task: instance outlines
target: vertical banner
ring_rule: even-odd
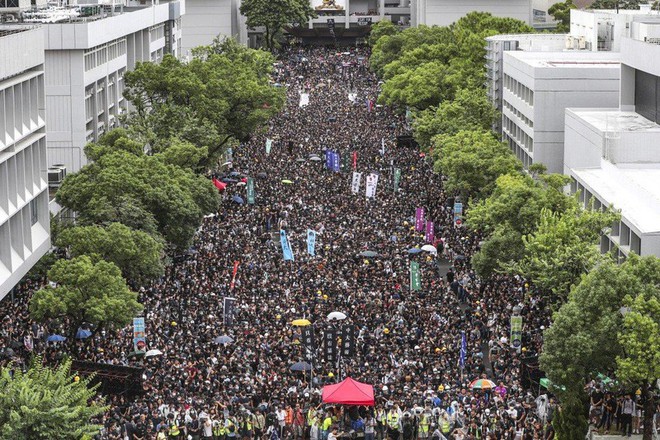
[[[146,343],[145,320],[143,317],[133,318],[133,335],[134,351],[144,351],[146,348]]]
[[[411,261],[410,266],[410,291],[416,291],[421,290],[421,281],[419,269],[419,265],[417,262]]]
[[[314,256],[315,256],[316,231],[309,229],[307,229],[307,251],[309,255]]]
[[[348,170],[349,168],[349,155],[347,151],[346,153],[342,154],[340,152],[341,164],[341,168],[344,172]]]
[[[399,168],[395,168],[394,171],[394,190],[395,194],[397,191],[398,193],[400,181],[401,175],[401,169]]]
[[[353,194],[358,194],[359,192],[359,188],[360,186],[362,173],[357,172],[353,172],[352,182],[351,186],[351,190]]]
[[[366,196],[367,198],[371,198],[375,197],[377,187],[378,179],[378,175],[374,173],[371,173],[367,176],[366,181]]]
[[[284,260],[287,261],[294,261],[294,256],[287,237],[286,232],[285,230],[280,230],[280,240],[283,253]]]
[[[341,343],[341,353],[342,357],[349,358],[354,357],[355,353],[356,343],[356,334],[354,325],[350,324],[343,326],[342,330]]]
[[[512,347],[520,351],[522,343],[522,326],[523,320],[522,316],[512,315],[510,319],[510,325],[511,329],[510,338],[511,347]]]
[[[325,165],[327,169],[332,169],[332,163],[333,155],[332,157],[333,152],[329,150],[326,150],[325,153]]]
[[[234,261],[233,271],[232,275],[232,279],[230,285],[230,290],[233,290],[235,286],[235,283],[238,269],[239,265],[239,261]]]
[[[332,152],[332,170],[335,172],[339,172],[340,170],[340,157],[339,152]]]
[[[460,202],[455,202],[454,205],[453,209],[454,217],[454,222],[461,220],[463,211],[463,204]]]
[[[357,151],[354,151],[352,154],[352,162],[353,170],[356,170],[357,166]]]
[[[236,299],[231,297],[225,297],[223,301],[223,324],[226,326],[233,326],[234,322],[235,307]]]
[[[425,239],[427,242],[432,244],[434,240],[434,223],[430,221],[426,221],[425,235]]]
[[[226,162],[233,162],[233,152],[232,148],[227,148],[225,155],[226,159],[225,163]]]
[[[381,156],[385,156],[385,152],[386,150],[385,146],[385,142],[384,138],[381,138],[381,148],[380,152]]]
[[[335,363],[337,360],[337,329],[327,329],[324,334],[324,344],[323,348],[324,356],[324,360],[329,363]]]
[[[266,148],[266,154],[269,155],[271,151],[272,146],[272,142],[274,142],[269,138],[267,138],[266,141],[265,150]]]
[[[306,350],[306,359],[309,361],[313,360],[314,356],[315,348],[314,335],[313,326],[309,325],[301,327],[301,334],[302,342]]]
[[[415,230],[418,231],[423,231],[424,229],[424,223],[425,211],[423,207],[419,208],[416,208],[415,225]]]
[[[254,183],[254,179],[250,177],[248,177],[247,184],[247,203],[250,204],[254,204],[255,202],[255,194]]]

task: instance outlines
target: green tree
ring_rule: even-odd
[[[573,0],[565,0],[564,2],[554,3],[548,10],[548,14],[550,15],[558,22],[557,27],[557,32],[564,33],[570,31],[570,11],[577,7],[573,4]]]
[[[163,245],[147,233],[138,230],[134,230],[120,223],[111,223],[106,227],[96,226],[77,226],[63,231],[57,241],[58,246],[67,248],[70,256],[75,258],[84,255],[89,256],[94,263],[103,260],[111,262],[118,266],[126,279],[141,284],[157,278],[164,274],[163,255]]]
[[[56,287],[47,286],[34,293],[29,304],[29,310],[32,318],[40,322],[50,319],[70,319],[71,333],[73,336],[82,323],[90,323],[98,327],[123,327],[142,310],[142,306],[137,300],[137,294],[129,289],[119,269],[114,263],[103,261],[94,262],[89,256],[84,255],[70,260],[59,260],[48,273],[49,280],[56,283]]]
[[[603,212],[575,206],[563,213],[555,212],[544,208],[541,212],[537,230],[523,237],[525,252],[523,258],[512,266],[511,270],[532,280],[536,286],[547,292],[551,292],[555,301],[560,304],[565,300],[572,286],[578,283],[581,277],[595,266],[603,257],[597,245],[602,231],[619,218],[619,214],[609,210]]]
[[[305,0],[245,0],[241,2],[240,13],[246,17],[246,23],[249,28],[254,28],[263,26],[265,29],[265,36],[266,48],[271,52],[275,47],[276,37],[281,34],[285,26],[290,25],[295,25],[306,26],[310,18],[315,18],[317,15],[314,9],[310,7],[310,2]]]
[[[408,107],[422,110],[428,107],[451,97],[453,93],[452,89],[443,86],[443,79],[446,77],[447,67],[441,63],[431,62],[420,65],[416,68],[397,75],[384,83],[378,99],[379,103],[395,106]]]
[[[184,62],[166,55],[161,63],[139,63],[135,70],[126,73],[126,88],[124,95],[135,108],[128,116],[126,121],[131,131],[138,134],[142,143],[150,145],[155,154],[169,147],[173,139],[189,142],[200,148],[207,147],[206,156],[199,165],[207,167],[214,163],[227,147],[246,140],[263,126],[269,118],[278,112],[284,104],[285,90],[271,86],[270,77],[275,59],[267,52],[241,47],[230,39],[199,50],[190,62]]]
[[[648,0],[597,0],[588,7],[591,9],[620,9],[635,10],[639,9],[640,4],[649,4]]]
[[[625,297],[626,312],[623,321],[623,328],[618,335],[618,342],[623,347],[621,355],[617,357],[617,379],[640,388],[642,392],[641,396],[644,410],[644,421],[643,440],[651,440],[653,433],[653,423],[654,403],[652,389],[656,380],[660,377],[660,303],[657,286],[650,292],[646,293],[642,292],[635,298]]]
[[[441,102],[437,107],[431,107],[419,113],[416,117],[413,124],[413,130],[416,141],[423,147],[429,147],[433,136],[440,134],[455,134],[462,130],[486,130],[491,128],[497,113],[493,106],[487,97],[483,89],[462,89],[457,92],[454,100]]]
[[[435,167],[447,177],[446,189],[450,192],[459,194],[464,197],[473,196],[477,198],[488,196],[494,190],[496,179],[501,175],[511,173],[521,170],[521,165],[506,145],[498,140],[491,131],[461,131],[454,135],[441,134],[433,138],[434,147],[433,154],[435,161]]]
[[[383,20],[378,22],[371,26],[370,34],[368,39],[370,47],[374,47],[375,45],[381,37],[387,35],[389,36],[397,34],[400,30],[389,20]]]
[[[65,360],[55,369],[44,367],[40,357],[33,359],[33,365],[25,372],[10,364],[0,370],[0,440],[50,440],[54,439],[75,440],[96,435],[102,426],[90,423],[90,419],[103,413],[107,408],[94,399],[99,385],[90,386],[91,377],[76,380],[75,376],[71,371],[71,360]]]
[[[584,410],[586,398],[582,395],[562,393],[562,396],[559,410],[552,422],[556,435],[556,440],[574,440],[584,438],[588,429],[588,421]]]
[[[524,245],[522,240],[522,236],[519,232],[503,227],[496,229],[483,243],[478,252],[474,253],[471,259],[471,264],[476,273],[483,278],[488,278],[499,272],[503,272],[502,268],[512,264],[518,261],[524,253]]]
[[[602,261],[583,277],[580,283],[573,288],[566,303],[553,316],[553,323],[544,333],[544,348],[540,358],[540,367],[555,385],[555,390],[562,400],[571,399],[578,402],[586,400],[583,383],[600,372],[617,371],[617,378],[641,386],[646,378],[657,377],[657,363],[643,364],[646,360],[658,359],[658,303],[660,299],[660,259],[653,257],[638,257],[633,254],[620,266],[611,260]],[[586,409],[577,402],[567,416],[561,420],[564,431],[573,434],[559,437],[565,439],[583,438],[587,429],[583,417]],[[621,312],[622,306],[630,307],[630,312],[624,316]]]
[[[122,150],[100,155],[97,161],[87,165],[78,172],[67,176],[56,196],[58,203],[78,213],[81,225],[106,224],[118,222],[135,229],[154,234],[154,228],[168,243],[181,249],[187,248],[204,215],[217,210],[218,192],[209,180],[177,166],[167,164],[158,156],[135,155]]]

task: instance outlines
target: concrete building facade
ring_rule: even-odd
[[[26,27],[0,27],[0,300],[5,296],[50,248],[50,220],[48,208],[48,191],[44,73],[44,42],[42,29]]]
[[[526,168],[535,163],[543,163],[547,168],[548,172],[559,173],[563,172],[564,146],[564,110],[568,107],[595,107],[610,108],[617,105],[619,97],[619,80],[620,74],[619,55],[615,53],[541,52],[508,51],[504,55],[502,88],[502,137]]]
[[[75,172],[87,163],[83,150],[85,144],[97,140],[100,135],[119,125],[119,117],[129,107],[123,96],[125,73],[135,68],[136,63],[144,61],[161,61],[164,55],[170,53],[178,57],[181,53],[181,17],[185,11],[185,0],[178,0],[170,2],[139,7],[128,7],[118,14],[85,21],[44,24],[46,56],[45,60],[46,78],[46,94],[49,164],[63,164],[68,172]]]
[[[621,261],[632,252],[642,256],[651,255],[660,256],[660,139],[660,65],[657,61],[660,56],[660,45],[623,37],[621,44],[621,75],[620,98],[618,108],[606,109],[566,109],[565,126],[564,173],[572,178],[571,191],[580,191],[580,198],[588,207],[592,202],[596,208],[608,206],[621,211],[621,221],[614,224],[609,235],[602,237],[601,248],[602,252],[615,251]]]

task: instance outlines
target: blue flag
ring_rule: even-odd
[[[334,172],[339,172],[340,170],[340,156],[338,152],[332,152],[332,168]]]
[[[307,250],[309,255],[314,256],[315,256],[315,251],[316,233],[314,230],[308,229],[307,232]]]
[[[329,150],[326,150],[325,152],[326,164],[326,168],[328,169],[332,169],[333,159],[333,152]]]
[[[465,332],[461,330],[461,345],[460,349],[459,368],[464,369],[465,364],[465,360],[467,352],[466,345],[466,339]]]
[[[285,261],[294,261],[294,256],[287,237],[286,232],[287,231],[281,230],[280,231],[280,238],[283,255]]]

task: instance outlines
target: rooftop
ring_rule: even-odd
[[[620,69],[620,54],[613,52],[566,51],[552,52],[539,52],[509,51],[505,55],[513,57],[533,67],[542,67],[551,68],[555,67],[568,68],[603,68]]]
[[[0,38],[10,35],[26,31],[30,29],[31,28],[26,27],[18,28],[13,27],[11,28],[6,28],[0,27]]]
[[[647,132],[656,133],[660,132],[660,125],[643,117],[640,114],[630,111],[610,110],[596,109],[571,109],[575,114],[597,129],[603,132],[613,131],[626,132]]]
[[[632,166],[618,166],[604,162],[604,168],[578,169],[573,170],[576,176],[588,187],[605,201],[609,202],[613,208],[621,210],[621,214],[637,228],[643,234],[660,234],[660,184],[660,163],[638,165]]]

